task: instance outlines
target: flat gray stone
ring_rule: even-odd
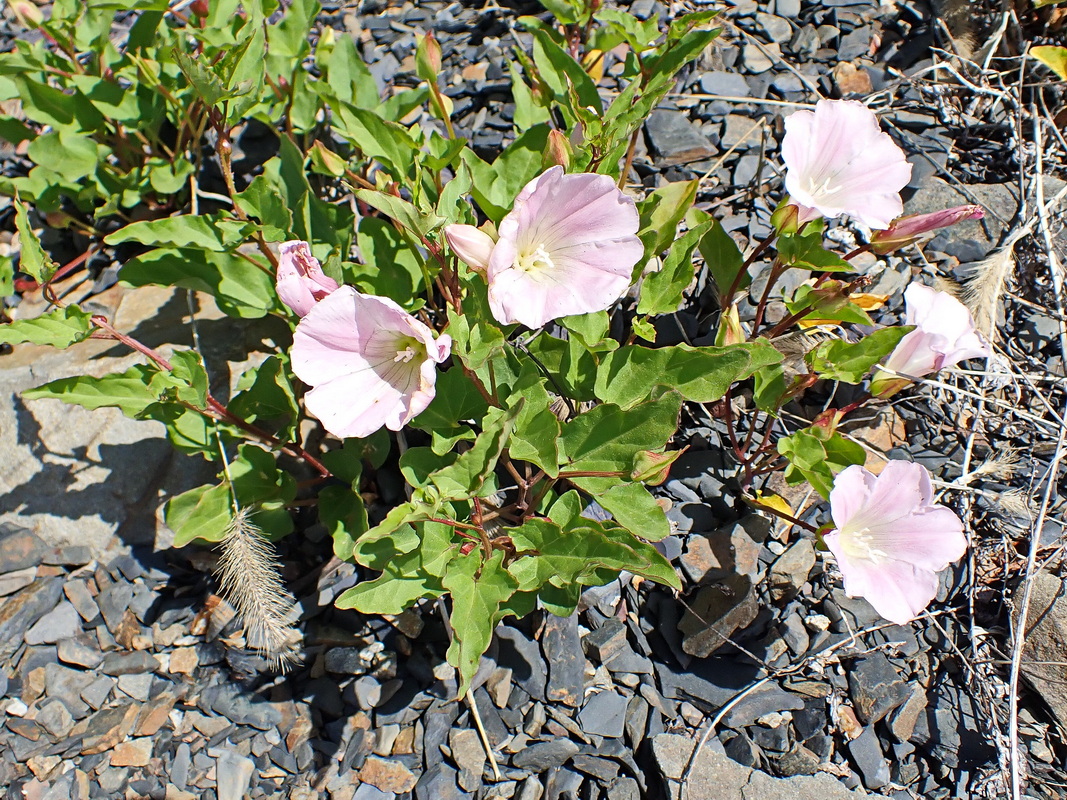
[[[67,601],[63,601],[45,615],[25,633],[25,640],[28,645],[54,644],[64,639],[72,638],[82,630],[81,618],[73,605]]]
[[[714,742],[706,744],[693,761],[687,777],[687,794],[681,795],[681,779],[686,773],[697,742],[692,737],[663,733],[652,738],[653,754],[667,786],[670,800],[679,800],[680,796],[688,798],[713,798],[717,800],[859,800],[869,795],[849,791],[837,778],[824,774],[783,778],[777,778],[734,762],[726,755],[713,749]]]
[[[719,151],[712,144],[689,120],[686,114],[679,111],[661,109],[652,112],[645,124],[645,130],[652,148],[657,156],[657,164],[662,167],[691,163],[715,157]]]
[[[54,608],[61,595],[63,581],[59,578],[38,581],[0,603],[0,663],[7,663],[22,644],[26,631],[50,610]]]
[[[217,768],[216,773],[217,794],[218,800],[243,800],[249,788],[252,776],[255,769],[255,762],[232,751],[226,750],[216,757]]]
[[[583,732],[617,739],[623,735],[625,728],[626,715],[629,699],[615,692],[603,691],[592,695],[586,702],[578,716]]]

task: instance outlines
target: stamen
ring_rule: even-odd
[[[398,351],[393,360],[394,363],[402,362],[407,363],[411,361],[416,355],[415,349],[410,345],[403,350]]]
[[[525,272],[538,271],[555,268],[551,257],[543,244],[538,244],[534,250],[521,253],[518,258],[518,267]]]

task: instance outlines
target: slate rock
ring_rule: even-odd
[[[759,718],[765,715],[777,712],[799,710],[804,708],[804,701],[801,696],[785,690],[773,684],[767,684],[742,697],[723,718],[722,723],[729,728],[738,729],[751,725]]]
[[[578,631],[578,621],[577,612],[566,618],[548,615],[542,635],[542,642],[545,658],[549,666],[546,694],[549,700],[561,702],[572,707],[579,707],[584,693],[584,676],[586,663]]]
[[[64,639],[73,637],[82,630],[81,618],[73,605],[66,601],[62,601],[53,609],[47,613],[27,631],[24,638],[28,645],[55,644]]]
[[[700,80],[700,87],[703,92],[712,95],[728,97],[751,97],[751,90],[745,78],[738,73],[723,71],[711,71],[703,73]]]
[[[927,695],[925,689],[918,685],[913,685],[907,700],[894,711],[889,720],[889,727],[894,737],[901,743],[907,742],[911,739],[920,716],[925,711],[927,704]]]
[[[235,724],[251,726],[260,730],[268,730],[281,724],[283,715],[277,708],[257,695],[242,691],[239,687],[227,684],[208,687],[201,692],[199,704],[202,710],[211,711],[226,718]]]
[[[683,635],[682,649],[689,655],[704,658],[719,649],[736,631],[745,627],[755,619],[759,610],[750,578],[744,575],[734,575],[726,577],[718,584],[702,588],[688,606],[678,628]]]
[[[452,754],[452,759],[460,769],[457,778],[458,783],[465,791],[476,792],[482,787],[483,777],[483,771],[487,760],[485,750],[476,730],[465,729],[453,729],[449,738],[449,744]]]
[[[513,681],[529,695],[533,698],[542,701],[546,699],[546,677],[548,669],[537,643],[528,638],[520,629],[505,625],[499,625],[494,636],[498,645],[497,664],[511,669]]]
[[[811,775],[817,771],[821,758],[815,753],[803,745],[795,745],[775,761],[775,768],[782,777],[790,777],[798,775]]]
[[[874,652],[853,662],[848,672],[849,692],[860,721],[866,725],[872,724],[882,719],[887,714],[908,699],[911,690],[900,677],[896,669],[886,656],[879,652]]]
[[[787,548],[772,565],[769,576],[769,587],[772,600],[783,601],[792,599],[799,593],[816,561],[814,546],[810,539],[799,539]]]
[[[1022,663],[1022,674],[1044,701],[1061,726],[1067,730],[1067,694],[1062,690],[1067,674],[1067,632],[1067,582],[1043,570],[1033,574],[1029,608],[1027,614]],[[1022,587],[1015,594],[1021,598]],[[1018,624],[1019,616],[1018,611],[1015,618]]]
[[[29,530],[7,522],[0,524],[0,574],[13,572],[36,566],[44,561],[46,554],[51,550],[45,542]]]
[[[863,778],[864,785],[871,790],[877,790],[887,785],[890,780],[890,772],[889,765],[884,756],[874,726],[869,724],[859,736],[848,742],[848,750]]]
[[[217,788],[216,792],[218,800],[242,800],[248,791],[255,768],[255,762],[231,750],[225,750],[216,756],[216,780]]]
[[[106,654],[99,668],[104,674],[114,676],[127,675],[154,671],[160,668],[160,663],[156,658],[146,651],[137,651],[133,652],[115,652]]]
[[[658,166],[665,167],[687,164],[709,159],[717,155],[717,150],[709,139],[692,124],[684,113],[677,111],[660,109],[652,112],[645,124],[645,131],[652,149],[656,153]]]
[[[439,759],[423,772],[414,788],[414,793],[416,800],[460,800],[473,796],[461,790],[458,784],[458,772]]]
[[[629,699],[615,692],[603,691],[592,695],[586,702],[578,716],[583,732],[612,738],[617,738],[622,736],[625,730],[626,714]]]
[[[694,759],[693,752],[697,742],[692,737],[663,733],[652,738],[653,756],[666,784],[670,800],[679,800],[681,778],[687,774],[687,787],[686,798],[713,798],[717,800],[783,800],[787,798],[801,800],[857,800],[867,796],[849,791],[838,779],[826,774],[788,778],[776,778],[737,763],[713,747],[714,741],[706,744]]]
[[[129,734],[137,717],[138,707],[134,702],[96,712],[89,720],[85,731],[81,738],[82,745],[81,755],[90,755],[111,750]]]
[[[21,645],[27,631],[43,616],[55,607],[62,593],[63,580],[59,577],[37,581],[16,594],[4,600],[0,607],[0,663],[8,663],[15,652]]]
[[[529,745],[516,753],[512,758],[512,763],[515,767],[538,773],[551,768],[562,766],[566,761],[579,752],[579,746],[569,739],[558,738],[553,740]]]

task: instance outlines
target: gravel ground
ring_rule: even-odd
[[[567,620],[539,613],[502,625],[475,681],[474,703],[455,702],[456,677],[443,660],[449,637],[434,604],[387,619],[333,609],[332,599],[363,577],[354,565],[328,561],[329,539],[310,511],[300,511],[301,535],[281,543],[284,574],[300,604],[306,661],[281,677],[245,649],[240,622],[214,589],[212,551],[128,546],[116,535],[112,547],[55,546],[45,526],[18,524],[30,480],[8,488],[0,537],[0,778],[9,798],[409,798],[606,798],[841,798],[873,794],[904,798],[1063,797],[1067,591],[1058,576],[1064,529],[1060,469],[1065,433],[1064,308],[1057,264],[1066,258],[1062,208],[1067,146],[1052,120],[1064,109],[1064,86],[1040,85],[1049,73],[1017,57],[1024,33],[1038,43],[1056,36],[1056,20],[974,4],[964,9],[860,0],[740,0],[726,14],[724,34],[647,122],[630,177],[635,189],[700,176],[699,202],[746,246],[763,237],[781,183],[776,151],[784,115],[821,95],[863,98],[877,111],[915,167],[905,206],[912,213],[971,201],[987,207],[987,219],[958,226],[923,246],[869,262],[872,294],[886,295],[884,322],[900,317],[902,288],[915,276],[967,284],[998,328],[997,353],[984,371],[941,376],[846,428],[879,459],[909,456],[931,469],[975,534],[972,556],[947,574],[932,612],[909,626],[890,625],[841,591],[838,578],[808,540],[743,509],[720,422],[699,406],[688,410],[676,444],[689,446],[662,488],[677,533],[663,543],[685,580],[680,596],[627,578],[586,593],[579,611]],[[507,143],[511,122],[507,64],[517,15],[541,12],[537,3],[364,3],[325,3],[321,23],[357,37],[380,85],[413,83],[414,32],[433,29],[442,44],[458,130],[488,156]],[[717,318],[713,297],[699,283],[686,307],[661,325],[659,343],[711,343]],[[634,0],[631,12],[665,21],[693,4]],[[813,393],[782,424],[802,424],[833,399]],[[240,143],[251,163],[274,145],[252,127]],[[81,276],[101,292],[115,279],[106,258]],[[377,479],[385,509],[400,477],[387,465]],[[608,53],[602,90],[617,91],[619,62]],[[859,232],[839,225],[829,235],[848,248]]]

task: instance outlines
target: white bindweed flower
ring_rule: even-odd
[[[899,193],[910,180],[911,166],[898,146],[880,129],[876,116],[860,102],[848,100],[820,100],[813,111],[803,110],[795,112],[785,119],[786,132],[782,142],[782,158],[786,166],[785,185],[791,199],[800,211],[799,222],[808,222],[821,216],[834,218],[847,214],[873,229],[885,229],[902,213],[903,207]]]

